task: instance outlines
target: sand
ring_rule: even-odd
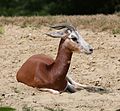
[[[59,38],[55,39],[47,36],[43,33],[48,32],[49,28],[45,26],[41,26],[40,28],[34,27],[23,27],[15,25],[4,25],[5,30],[4,34],[0,34],[0,106],[10,106],[14,108],[18,111],[115,111],[120,110],[120,35],[118,34],[115,35],[108,31],[98,32],[93,31],[89,29],[83,29],[77,28],[86,41],[92,45],[94,49],[94,53],[90,55],[87,55],[83,53],[78,54],[74,53],[73,55],[71,64],[68,75],[81,84],[94,85],[98,86],[103,87],[109,90],[107,93],[89,92],[85,90],[82,90],[72,94],[66,92],[59,95],[54,95],[50,93],[38,91],[38,90],[17,82],[16,78],[16,74],[18,70],[25,61],[32,55],[37,54],[43,53],[52,57],[55,59],[60,39]]]

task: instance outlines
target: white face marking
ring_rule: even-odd
[[[89,54],[93,52],[93,50],[91,46],[86,42],[78,32],[79,31],[72,31],[68,30],[69,36],[68,36],[71,40],[77,44],[78,44],[78,47],[79,45],[81,49],[84,49],[85,53]]]

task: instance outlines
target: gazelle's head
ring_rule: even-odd
[[[58,24],[60,25],[55,25],[50,27],[58,30],[59,30],[61,31],[47,33],[47,35],[51,36],[52,37],[57,37],[65,39],[64,44],[64,46],[68,48],[70,50],[76,52],[81,52],[81,50],[85,50],[83,51],[87,54],[91,54],[93,52],[93,48],[85,41],[76,29],[76,28],[70,25],[66,24]],[[62,29],[64,30],[61,30]]]

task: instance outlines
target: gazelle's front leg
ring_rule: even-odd
[[[80,84],[76,82],[71,78],[67,76],[66,77],[66,78],[70,84],[74,86],[76,89],[80,89],[81,90],[86,88],[88,86],[86,85]]]
[[[69,93],[73,93],[77,91],[74,85],[72,85],[68,80],[67,86],[65,90],[66,91],[71,92]]]
[[[76,82],[71,78],[67,76],[66,77],[66,78],[70,84],[74,86],[75,89],[76,87],[76,90],[80,90],[85,89],[88,91],[93,92],[100,92],[103,91],[101,92],[106,91],[106,89],[99,87],[95,86],[91,86],[80,84]]]

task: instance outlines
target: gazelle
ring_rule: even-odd
[[[78,88],[79,89],[85,89],[89,90],[98,89],[97,87],[91,87],[77,83],[67,76],[67,74],[71,61],[71,59],[73,52],[81,52],[83,49],[86,54],[90,54],[93,52],[93,48],[85,41],[76,29],[76,28],[70,25],[66,24],[58,24],[60,25],[55,25],[50,27],[58,30],[60,30],[59,31],[47,33],[47,35],[56,38],[61,38],[56,59],[54,60],[51,58],[43,54],[34,55],[27,60],[22,66],[19,70],[16,77],[18,81],[30,86],[38,88],[42,91],[47,91],[56,94],[66,91],[72,92],[76,92]]]

